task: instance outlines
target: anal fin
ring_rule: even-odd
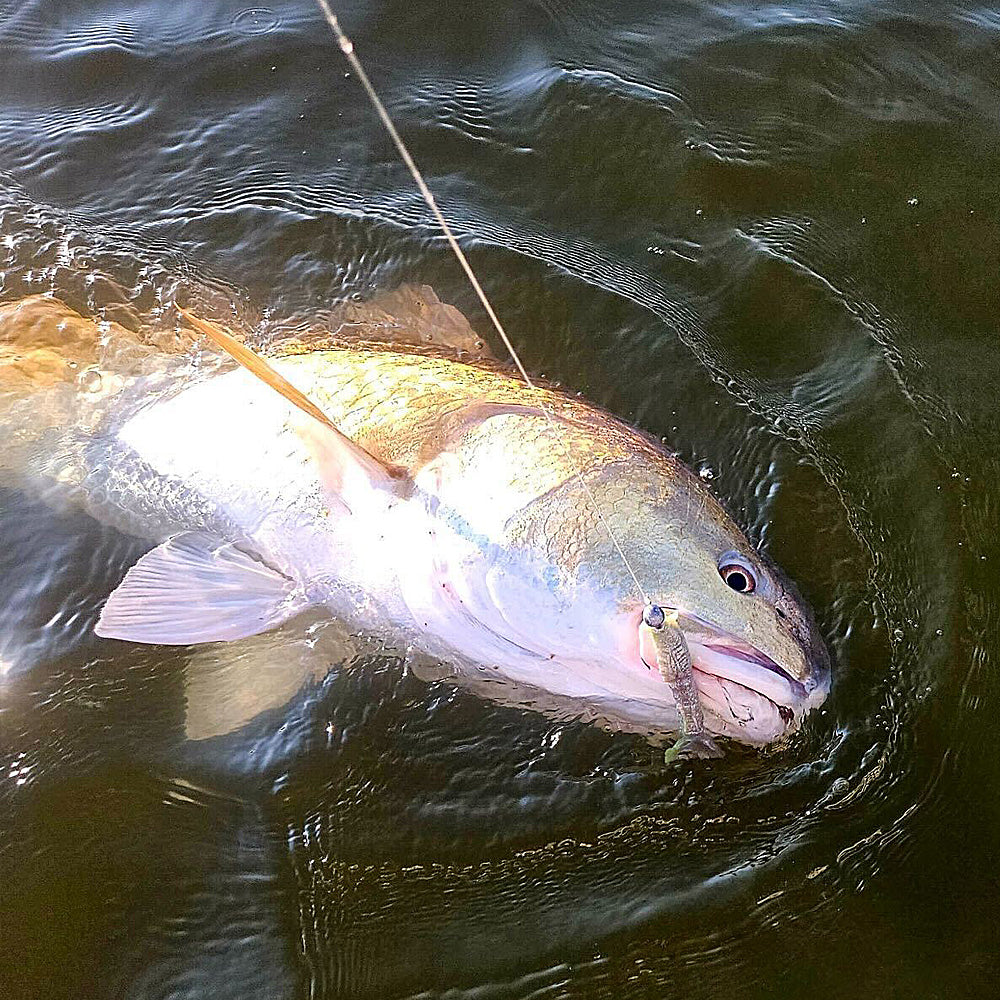
[[[360,643],[343,624],[328,618],[324,612],[315,609],[301,615],[275,631],[232,644],[216,644],[191,651],[184,673],[186,705],[185,734],[188,740],[203,740],[235,732],[263,713],[285,706],[310,684],[320,682],[330,671],[350,662],[358,653]]]
[[[234,640],[261,633],[283,622],[308,604],[290,579],[238,547],[201,532],[190,532],[175,536],[144,555],[128,572],[122,582],[107,600],[94,631],[100,636],[136,642],[175,645]]]

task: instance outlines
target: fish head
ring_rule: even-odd
[[[601,556],[605,570],[615,576],[618,597],[616,630],[626,669],[649,670],[640,646],[643,605],[633,571],[648,601],[675,614],[691,655],[693,675],[709,731],[753,744],[768,744],[798,729],[806,715],[824,701],[830,689],[830,657],[811,611],[791,581],[767,558],[759,553],[702,482],[678,464],[666,484],[629,480],[628,474],[617,480],[618,503],[609,505],[609,527],[615,531],[632,571],[612,545]]]

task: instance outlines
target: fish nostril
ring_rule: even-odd
[[[786,725],[792,722],[794,715],[792,708],[782,705],[778,705],[778,711],[781,719]]]

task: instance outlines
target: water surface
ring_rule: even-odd
[[[724,762],[660,768],[642,740],[483,701],[444,682],[423,683],[394,658],[364,655],[228,737],[185,740],[183,670],[192,652],[98,641],[91,632],[101,602],[145,545],[81,514],[8,489],[0,492],[0,993],[7,998],[308,997],[982,997],[996,996],[1000,841],[998,376],[1000,11],[969,4],[455,3],[342,5],[342,18],[531,370],[558,380],[660,437],[710,480],[742,525],[796,580],[815,608],[835,658],[833,695],[788,748],[763,754],[734,748]],[[235,313],[260,332],[321,320],[332,304],[410,281],[429,284],[486,333],[486,321],[315,9],[305,0],[248,8],[238,1],[23,0],[0,5],[0,301],[50,291],[88,315],[156,329],[183,294]]]

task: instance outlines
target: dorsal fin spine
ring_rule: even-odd
[[[327,451],[337,452],[342,460],[348,456],[367,473],[371,481],[404,496],[413,488],[408,470],[382,461],[341,431],[317,405],[273,368],[266,359],[213,324],[194,315],[186,309],[178,307],[181,314],[194,328],[206,336],[239,364],[303,412],[315,420],[332,433]]]
[[[263,357],[214,325],[194,315],[184,308],[178,307],[180,313],[190,325],[203,334],[241,365],[300,409],[334,431],[341,432],[319,407],[275,370]]]

